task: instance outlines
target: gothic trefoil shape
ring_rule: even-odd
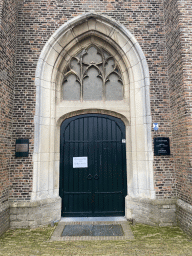
[[[123,100],[123,83],[121,74],[118,66],[113,56],[101,48],[94,45],[92,45],[82,50],[75,56],[71,58],[67,67],[64,73],[64,80],[63,84],[64,88],[64,100],[71,100],[72,97],[67,97],[70,91],[79,90],[79,93],[75,92],[75,96],[74,100]],[[77,83],[79,84],[80,88],[77,88]],[[72,76],[76,78],[72,80]],[[69,80],[71,76],[71,82]],[[73,89],[70,87],[74,87]]]

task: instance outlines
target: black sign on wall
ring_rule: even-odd
[[[165,137],[156,137],[158,138],[154,138],[154,154],[155,156],[164,155],[170,155],[170,147],[169,138]]]
[[[15,156],[18,157],[28,157],[29,149],[29,139],[17,139],[16,141]]]

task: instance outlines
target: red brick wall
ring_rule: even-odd
[[[192,121],[191,117],[192,101],[192,60],[191,56],[192,50],[192,10],[191,1],[187,0],[183,1],[171,0],[165,2],[165,21],[166,27],[167,49],[168,70],[170,90],[170,104],[172,115],[173,145],[174,147],[175,169],[177,180],[177,194],[180,199],[192,204],[192,169],[191,165],[192,161]]]
[[[168,68],[170,92],[170,104],[172,115],[173,144],[174,148],[175,169],[177,182],[177,197],[187,203],[192,204],[192,125],[192,81],[192,8],[190,0],[180,1],[182,0],[165,0],[165,24],[167,43],[167,52]],[[192,214],[181,207],[177,206],[177,217],[178,223],[187,233],[191,234],[192,222]]]
[[[10,162],[10,158],[12,154],[12,121],[13,111],[14,89],[14,68],[15,60],[16,38],[16,31],[17,17],[16,4],[15,0],[1,0],[0,3],[0,57],[1,61],[0,80],[1,84],[0,95],[1,112],[0,119],[0,222],[4,224],[0,224],[0,234],[8,228],[9,224],[9,215],[7,211],[9,191],[9,180]]]
[[[183,71],[183,87],[184,101],[183,105],[186,105],[181,107],[183,110],[183,119],[185,120],[185,124],[187,132],[186,133],[186,137],[184,138],[186,147],[185,148],[185,168],[178,168],[179,170],[183,169],[183,174],[179,173],[178,178],[178,197],[191,204],[192,204],[192,5],[190,0],[183,1],[179,0],[178,2],[179,14],[180,12],[179,21],[181,30],[180,34],[181,42],[182,55]],[[184,176],[181,178],[179,177]],[[183,155],[182,158],[183,160]]]
[[[35,94],[36,90],[34,82],[35,72],[38,58],[42,49],[46,42],[53,33],[57,29],[68,20],[85,12],[93,10],[102,14],[108,15],[121,23],[135,35],[143,50],[149,66],[151,82],[151,106],[153,122],[158,122],[160,126],[158,133],[153,133],[153,136],[167,136],[171,138],[171,115],[169,109],[170,104],[169,97],[169,91],[167,75],[166,42],[165,37],[163,9],[163,1],[142,0],[122,1],[99,0],[69,1],[54,0],[50,1],[44,0],[38,1],[26,0],[19,6],[17,47],[16,66],[15,93],[13,135],[13,143],[18,138],[30,138],[30,154],[28,158],[16,159],[12,155],[11,183],[12,181],[11,196],[12,199],[29,200],[32,187],[32,160],[34,133],[34,126],[33,119],[35,111]],[[165,157],[155,157],[154,166],[155,187],[157,196],[167,198],[175,196],[175,186],[174,165],[172,155]],[[171,140],[171,151],[173,151],[172,138]]]

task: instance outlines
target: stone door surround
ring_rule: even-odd
[[[150,80],[148,67],[145,56],[134,36],[123,26],[109,17],[94,13],[86,13],[67,22],[63,25],[53,34],[44,47],[39,58],[37,65],[35,81],[36,87],[36,111],[34,120],[35,126],[35,132],[33,162],[33,188],[31,200],[33,201],[52,198],[58,198],[59,194],[59,165],[60,161],[59,157],[60,147],[60,126],[65,118],[79,114],[90,113],[100,113],[115,116],[122,119],[126,126],[126,134],[127,180],[128,196],[135,198],[145,198],[154,199],[155,195],[153,177],[153,160],[151,130],[151,119],[149,89]],[[123,100],[117,101],[88,101],[84,102],[78,101],[67,101],[63,100],[61,90],[63,82],[63,73],[68,62],[79,50],[93,44],[106,50],[111,54],[119,65],[124,86],[124,96]]]

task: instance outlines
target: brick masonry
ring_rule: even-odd
[[[167,54],[169,78],[170,90],[170,105],[172,113],[173,148],[173,152],[175,159],[175,168],[177,179],[177,190],[179,198],[189,203],[192,203],[192,186],[191,149],[191,130],[192,126],[191,113],[191,80],[192,76],[191,71],[191,63],[189,57],[191,53],[191,46],[192,34],[189,33],[190,29],[189,25],[192,19],[192,15],[190,13],[191,5],[179,5],[180,1],[166,1],[165,10],[168,10],[165,13],[166,28],[167,44]],[[184,15],[184,8],[190,12]]]
[[[0,58],[1,62],[0,79],[1,84],[0,95],[1,100],[0,102],[1,106],[0,107],[1,111],[0,120],[0,222],[2,223],[0,226],[0,234],[6,230],[9,226],[9,213],[8,201],[10,184],[9,179],[9,175],[11,164],[10,159],[13,153],[12,150],[12,130],[13,114],[14,92],[14,79],[15,61],[16,39],[17,12],[17,5],[15,0],[1,0],[0,3]]]
[[[177,201],[177,223],[184,231],[190,235],[192,235],[192,205],[189,204],[179,199]]]
[[[18,18],[17,54],[16,63],[15,94],[13,136],[13,141],[21,137],[30,139],[30,154],[28,159],[16,159],[12,156],[12,168],[10,176],[12,185],[11,194],[11,199],[28,200],[32,189],[32,159],[34,136],[33,138],[34,127],[33,118],[35,110],[35,95],[36,89],[34,83],[35,71],[38,58],[43,47],[54,31],[60,27],[65,22],[78,15],[93,10],[102,14],[108,15],[118,21],[126,27],[135,35],[143,50],[148,61],[151,79],[151,106],[153,122],[158,122],[161,126],[159,133],[152,136],[167,136],[171,138],[171,134],[169,104],[169,90],[168,86],[165,39],[163,11],[163,2],[160,1],[156,2],[148,0],[144,0],[140,2],[136,1],[67,1],[32,1],[28,0],[20,3]],[[155,186],[157,198],[171,198],[176,195],[175,190],[176,185],[174,172],[172,155],[167,157],[156,157],[154,162]]]
[[[0,236],[9,228],[10,224],[9,209],[10,208],[6,208],[5,210],[0,211],[0,221],[1,225],[0,230]]]
[[[172,125],[173,141],[173,154],[174,158],[177,188],[177,197],[187,203],[192,204],[192,148],[192,87],[191,83],[192,79],[192,71],[191,67],[192,63],[191,59],[192,49],[192,10],[191,1],[185,1],[168,0],[164,1],[165,19],[165,25],[166,37],[168,70],[170,94],[170,108],[172,113],[172,117],[171,121]],[[192,212],[185,213],[185,209],[178,207],[178,220],[182,227],[191,223],[192,216]]]
[[[32,174],[33,170],[32,159],[34,140],[34,120],[36,97],[36,88],[34,83],[37,61],[43,47],[52,34],[63,24],[74,17],[93,10],[113,18],[125,26],[137,39],[146,57],[149,66],[150,78],[150,93],[152,122],[158,122],[160,127],[158,132],[152,131],[152,136],[163,136],[170,137],[171,145],[171,155],[163,157],[154,157],[154,174],[155,188],[157,199],[169,199],[178,197],[188,203],[192,204],[192,173],[191,166],[192,154],[191,150],[192,136],[191,113],[192,102],[191,85],[192,76],[191,65],[191,44],[192,36],[189,32],[189,26],[192,20],[190,0],[164,0],[159,1],[149,0],[116,1],[106,0],[82,0],[67,1],[55,0],[36,0],[20,0],[17,5],[15,0],[0,0],[2,38],[1,55],[4,59],[2,73],[4,78],[2,90],[3,108],[1,121],[2,132],[0,146],[2,160],[1,173],[0,201],[8,200],[8,192],[10,201],[29,201],[32,189]],[[15,140],[21,138],[28,138],[30,142],[29,158],[15,158],[14,152],[15,148]],[[17,32],[17,48],[16,45],[16,30]],[[17,8],[18,10],[18,21],[17,18]]]

